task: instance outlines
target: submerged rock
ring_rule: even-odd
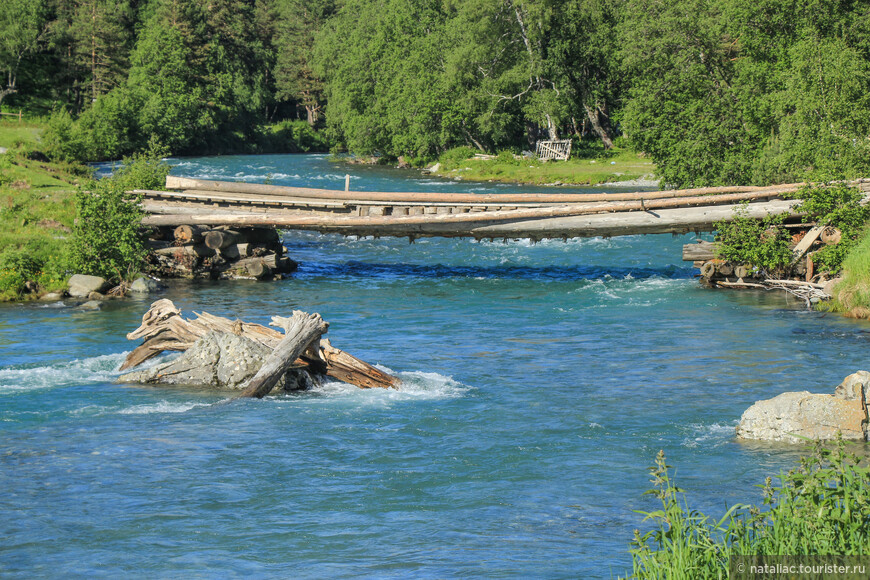
[[[845,378],[832,395],[811,393],[807,391],[783,393],[774,398],[757,402],[744,412],[737,427],[737,436],[742,438],[793,443],[804,443],[806,439],[819,440],[833,440],[840,431],[844,440],[863,441],[868,440],[868,416],[865,402],[870,394],[870,372],[860,371]]]
[[[164,287],[156,281],[152,279],[144,277],[139,277],[130,285],[130,292],[140,294],[148,294],[162,290]]]
[[[239,390],[255,375],[271,352],[271,349],[244,336],[213,331],[200,338],[194,345],[174,360],[151,368],[122,375],[118,382],[200,386]],[[273,390],[296,391],[310,388],[315,385],[310,375],[303,369],[289,369]]]

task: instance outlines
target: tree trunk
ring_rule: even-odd
[[[314,127],[319,119],[319,106],[312,104],[306,104],[305,106],[307,117],[307,121],[310,126]]]
[[[614,147],[610,133],[609,120],[607,117],[597,105],[594,109],[584,104],[587,116],[595,132],[600,138],[606,149],[610,149]]]
[[[321,335],[328,331],[328,324],[323,321],[319,314],[310,314],[295,310],[292,317],[282,319],[275,317],[273,324],[278,323],[283,325],[285,329],[285,338],[278,344],[257,373],[250,381],[244,391],[240,394],[238,398],[261,398],[270,392],[300,355],[307,350],[312,343],[320,340]]]
[[[18,92],[17,88],[13,85],[11,85],[6,88],[0,91],[0,107],[4,99],[9,95],[14,94]]]
[[[547,128],[549,139],[554,141],[559,139],[558,132],[556,127],[553,122],[549,113],[546,114],[547,124]]]

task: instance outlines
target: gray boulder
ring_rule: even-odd
[[[174,360],[151,368],[122,375],[118,382],[175,385],[202,386],[225,389],[241,390],[250,379],[255,375],[271,352],[269,348],[241,335],[213,331],[201,338],[191,347]],[[309,374],[303,369],[290,369],[273,390],[295,391],[311,388],[314,384]]]
[[[130,285],[130,292],[140,294],[147,294],[157,292],[163,289],[163,286],[156,281],[152,279],[144,277],[139,277]]]
[[[47,293],[40,297],[40,301],[57,301],[63,299],[63,294],[59,292],[50,292],[52,293]]]
[[[79,305],[79,309],[88,311],[101,310],[103,306],[103,302],[96,300],[91,300]]]
[[[814,394],[807,391],[784,393],[771,399],[757,402],[744,412],[737,427],[737,437],[748,439],[794,443],[803,443],[807,440],[828,440],[836,438],[839,431],[845,440],[866,441],[868,437],[868,417],[864,402],[870,388],[870,372],[860,371],[847,377],[835,390],[834,395]]]
[[[78,298],[87,298],[92,292],[101,293],[108,289],[109,285],[107,281],[102,277],[77,274],[71,277],[68,282],[70,296]]]

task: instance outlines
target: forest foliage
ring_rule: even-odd
[[[276,144],[275,124],[297,120],[326,131],[333,146],[356,153],[431,160],[455,146],[489,151],[528,149],[540,137],[598,141],[608,149],[618,135],[656,162],[659,177],[672,186],[793,182],[818,176],[848,177],[870,174],[870,1],[864,0],[355,0],[7,0],[0,5],[0,104],[53,113],[45,145],[53,157],[84,160],[115,159],[158,141],[176,155],[264,149]]]

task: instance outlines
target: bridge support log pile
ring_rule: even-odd
[[[183,319],[180,311],[170,300],[162,299],[154,302],[143,317],[141,326],[126,336],[130,340],[143,340],[142,344],[129,354],[120,369],[129,370],[166,351],[186,352],[200,341],[214,334],[234,335],[250,341],[272,354],[265,357],[257,373],[250,378],[240,397],[262,397],[290,370],[307,373],[311,381],[301,381],[306,384],[317,384],[324,375],[363,388],[399,388],[400,380],[349,354],[332,346],[323,336],[329,327],[318,315],[294,311],[290,318],[273,317],[272,325],[284,328],[285,334],[266,326],[229,319],[205,313],[197,314],[195,319]],[[161,382],[162,374],[158,365],[147,382]],[[134,382],[139,382],[138,373],[120,377],[137,377]]]
[[[717,242],[701,241],[683,246],[683,261],[692,261],[694,266],[700,269],[701,282],[707,285],[731,288],[752,288],[773,280],[780,283],[784,281],[807,285],[804,289],[817,290],[816,285],[827,282],[824,276],[815,271],[813,255],[827,245],[835,245],[841,241],[841,233],[837,228],[821,226],[814,223],[799,223],[783,226],[790,232],[792,240],[791,245],[792,257],[790,263],[782,266],[773,271],[765,271],[755,267],[751,264],[725,260],[719,257]]]
[[[151,229],[149,265],[152,273],[161,277],[206,278],[276,279],[296,269],[296,263],[285,255],[285,249],[277,232],[271,228],[231,228],[224,226],[211,227],[199,225],[180,224],[176,226],[158,226]]]

